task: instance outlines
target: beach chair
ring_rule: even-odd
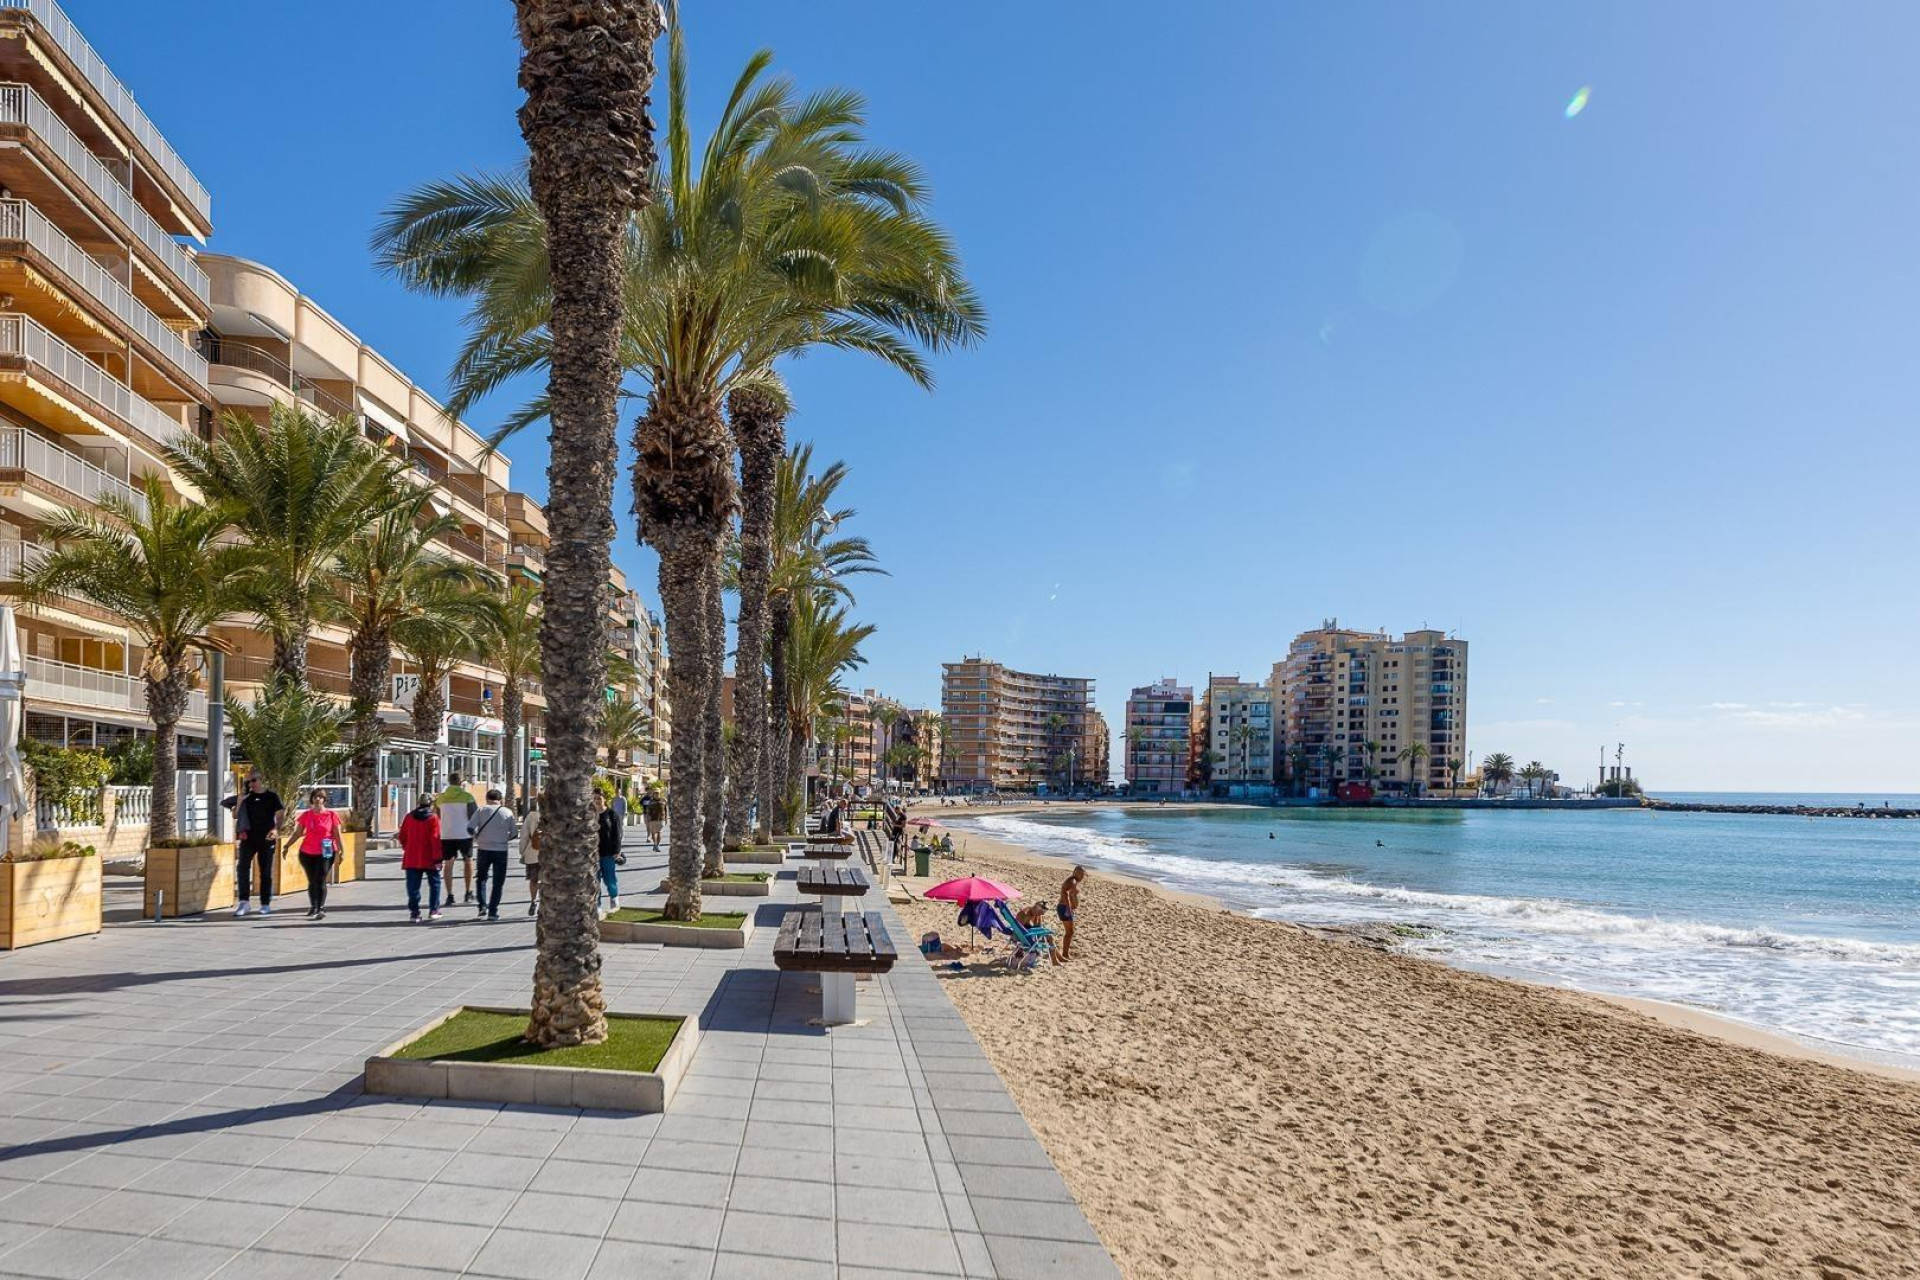
[[[1012,939],[1013,947],[1009,962],[1016,970],[1031,970],[1043,956],[1052,957],[1054,932],[1046,926],[1028,927],[1021,925],[1005,902],[995,900],[991,905],[996,922]]]

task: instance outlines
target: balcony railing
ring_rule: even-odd
[[[30,87],[19,83],[0,83],[0,123],[24,124],[43,139],[100,199],[113,209],[122,221],[203,303],[210,299],[210,283],[189,250],[166,234],[111,171],[73,133]]]
[[[25,691],[27,699],[44,698],[69,704],[106,710],[146,714],[144,681],[133,676],[34,657],[25,657],[23,663],[26,679]],[[186,719],[205,720],[207,709],[205,693],[196,691],[189,694]]]
[[[29,317],[18,314],[0,314],[0,355],[22,357],[40,366],[107,412],[163,444],[170,444],[187,434],[178,419],[170,416],[120,382]]]
[[[24,240],[53,262],[70,281],[102,303],[204,390],[207,383],[207,362],[204,356],[190,347],[176,332],[169,328],[106,269],[70,239],[38,209],[22,199],[0,199],[0,239]]]
[[[22,428],[0,428],[0,470],[20,470],[44,480],[65,492],[95,504],[107,496],[119,498],[144,517],[146,511],[146,496],[126,481]]]
[[[328,417],[361,417],[355,407],[333,394],[300,377],[285,361],[261,349],[215,336],[205,339],[205,357],[211,364],[243,369],[265,375]]]
[[[82,77],[102,95],[111,111],[128,125],[139,142],[203,220],[210,220],[210,195],[125,88],[54,0],[0,0],[0,8],[23,9],[30,12],[81,72]]]

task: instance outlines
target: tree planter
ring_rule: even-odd
[[[15,949],[40,943],[101,932],[102,924],[101,900],[102,866],[98,856],[53,858],[0,864],[0,949]]]
[[[454,1057],[428,1058],[398,1056],[415,1043],[463,1013],[505,1015],[524,1021],[529,1015],[526,1009],[464,1006],[446,1013],[366,1060],[364,1086],[368,1094],[414,1098],[451,1099],[634,1112],[663,1112],[692,1061],[698,1039],[697,1018],[607,1013],[608,1023],[677,1023],[667,1050],[651,1071],[511,1061],[469,1061]]]
[[[786,845],[758,845],[724,853],[725,861],[728,865],[758,866],[779,865],[786,859]]]
[[[657,911],[628,908],[600,920],[599,930],[602,941],[612,943],[636,943],[672,946],[735,949],[744,948],[752,933],[752,913],[743,913],[739,921],[728,927],[715,927],[711,924],[691,925],[653,919],[635,918],[657,916]]]
[[[191,916],[235,905],[235,844],[224,842],[178,847],[150,847],[146,856],[143,914],[150,917],[154,914],[157,894],[164,895],[160,902],[163,917]]]
[[[762,897],[769,896],[771,889],[771,876],[764,879],[702,879],[701,884],[701,894],[708,896],[739,896]]]

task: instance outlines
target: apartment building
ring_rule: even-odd
[[[877,780],[877,766],[874,712],[876,695],[871,692],[843,691],[839,712],[824,719],[816,729],[815,758],[810,775],[825,782],[855,787],[867,787]]]
[[[916,748],[919,753],[910,770],[898,775],[919,786],[930,786],[941,777],[942,746],[939,728],[939,713],[931,708],[905,709],[898,733],[898,741]]]
[[[1153,684],[1134,688],[1129,695],[1125,723],[1125,777],[1129,790],[1135,794],[1178,795],[1185,790],[1193,730],[1194,704],[1192,687],[1177,684],[1170,676]]]
[[[1090,709],[1074,777],[1074,786],[1101,786],[1109,780],[1111,767],[1111,732],[1109,724],[1103,713],[1095,709]]]
[[[1273,696],[1269,683],[1243,681],[1236,675],[1210,676],[1203,712],[1211,767],[1210,774],[1212,794],[1224,797],[1267,797],[1273,795],[1274,741]]]
[[[167,477],[164,448],[203,427],[213,402],[207,365],[191,339],[210,319],[209,281],[186,238],[202,242],[212,231],[209,194],[106,64],[53,0],[0,1],[0,592],[44,553],[42,532],[50,516],[66,507],[93,508],[110,494],[137,506],[145,477]],[[141,647],[118,618],[77,600],[56,600],[19,613],[26,677],[25,732],[51,744],[102,746],[135,735],[146,722]],[[185,764],[204,757],[206,700],[195,694],[182,727]]]
[[[949,734],[940,777],[949,791],[1033,790],[1042,785],[1064,786],[1069,771],[1080,773],[1074,754],[1084,749],[1092,716],[1095,683],[1092,679],[1020,672],[980,656],[942,665],[942,712]]]
[[[672,719],[667,687],[669,673],[662,626],[658,617],[644,604],[638,592],[629,588],[624,572],[616,564],[610,575],[611,623],[610,650],[632,666],[632,679],[623,686],[610,685],[610,691],[633,701],[647,714],[642,740],[619,764],[632,776],[644,782],[666,778],[670,748]],[[731,719],[732,677],[724,677],[722,696],[724,718]]]
[[[1419,794],[1447,785],[1452,775],[1449,760],[1465,761],[1468,643],[1436,630],[1409,631],[1400,637],[1340,628],[1335,620],[1299,635],[1272,673],[1278,741],[1275,753],[1287,778],[1328,791],[1347,781],[1366,781],[1379,790]],[[1416,743],[1427,751],[1418,761],[1401,758]]]

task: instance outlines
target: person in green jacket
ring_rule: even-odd
[[[461,773],[449,773],[447,788],[437,795],[434,800],[440,820],[446,896],[450,905],[453,901],[454,862],[456,858],[463,870],[464,895],[463,902],[473,903],[473,839],[469,822],[479,807],[475,797],[463,787]]]

